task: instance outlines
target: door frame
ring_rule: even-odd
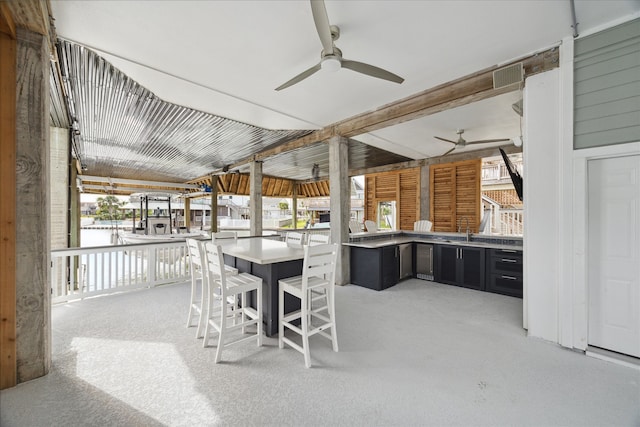
[[[571,233],[571,256],[573,260],[571,264],[572,280],[568,281],[560,281],[560,294],[570,295],[571,305],[559,304],[560,328],[564,325],[571,325],[571,338],[572,347],[581,350],[586,350],[588,345],[588,267],[587,263],[588,253],[588,171],[587,166],[589,161],[602,159],[640,155],[640,140],[639,142],[577,150],[573,150],[573,199],[572,208],[573,225],[572,230],[565,230]]]

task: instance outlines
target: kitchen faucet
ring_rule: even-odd
[[[458,222],[458,233],[462,232],[461,231],[462,220],[465,220],[466,222],[466,241],[469,242],[470,240],[470,234],[471,236],[469,225],[469,221],[468,217],[461,217]]]

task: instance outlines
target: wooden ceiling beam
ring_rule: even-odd
[[[428,165],[455,162],[480,158],[500,156],[499,148],[502,148],[506,154],[522,153],[522,147],[517,147],[514,145],[506,145],[506,146],[487,148],[484,149],[441,156],[404,162],[371,168],[363,169],[350,169],[347,175],[352,176],[367,175],[377,173],[401,170],[411,168],[426,166]]]
[[[314,144],[324,142],[334,136],[352,137],[444,111],[520,89],[513,86],[493,89],[493,72],[497,70],[522,61],[524,68],[525,78],[535,74],[559,67],[559,49],[555,47],[545,51],[533,54],[507,64],[497,65],[450,82],[435,87],[383,106],[374,111],[363,113],[333,124],[294,140],[255,154],[229,167],[236,168],[252,161],[260,161],[281,153]]]

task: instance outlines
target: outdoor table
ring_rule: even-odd
[[[284,242],[262,237],[230,239],[221,239],[215,242],[220,245],[224,254],[225,264],[235,267],[240,271],[252,274],[263,279],[263,321],[265,325],[265,332],[268,337],[278,334],[278,280],[302,274],[304,251],[301,247],[290,246]],[[285,313],[299,309],[299,302],[296,308],[296,298],[285,298]],[[256,302],[252,299],[250,304],[255,307]]]

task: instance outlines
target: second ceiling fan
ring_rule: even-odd
[[[340,31],[338,27],[334,25],[330,25],[324,2],[324,0],[310,0],[312,12],[316,28],[323,48],[321,52],[321,59],[319,63],[301,73],[275,89],[277,91],[287,88],[303,80],[324,68],[335,71],[341,68],[346,68],[359,73],[401,84],[404,80],[402,77],[380,68],[361,62],[348,60],[343,58],[342,51],[334,45],[334,41],[338,40],[340,35]]]
[[[464,129],[458,129],[456,132],[459,136],[457,141],[450,140],[442,137],[434,136],[436,139],[454,144],[454,147],[453,147],[442,155],[443,156],[447,155],[453,151],[458,148],[463,148],[468,145],[477,144],[487,143],[506,142],[512,140],[508,138],[496,139],[490,139],[470,141],[466,141],[463,137]]]

